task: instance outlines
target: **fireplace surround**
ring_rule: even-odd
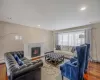
[[[26,58],[30,59],[34,57],[43,56],[44,54],[44,44],[42,43],[27,43],[29,44],[24,44],[24,54]]]

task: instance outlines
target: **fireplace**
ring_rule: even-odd
[[[26,43],[28,44],[24,44],[24,56],[29,59],[30,59],[37,56],[43,56],[44,54],[44,43]]]
[[[31,57],[41,56],[40,55],[41,51],[40,47],[34,47],[32,48],[31,49]]]

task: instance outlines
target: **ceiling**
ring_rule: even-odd
[[[100,0],[0,0],[0,19],[1,21],[5,21],[18,24],[24,25],[32,27],[36,27],[51,30],[57,30],[62,29],[75,27],[89,24],[93,23],[100,22]],[[82,11],[79,9],[84,6],[86,7],[86,10]],[[39,25],[41,26],[36,26]]]

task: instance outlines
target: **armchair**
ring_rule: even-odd
[[[87,72],[88,64],[89,54],[90,56],[89,52],[90,54],[90,44],[86,44],[88,43],[84,44],[87,46],[86,57],[85,66],[85,68],[84,72],[86,73]],[[73,57],[75,58],[71,58],[70,61],[74,61],[77,60],[77,57]]]
[[[77,59],[73,58],[68,62],[67,62],[64,64],[60,66],[60,67],[62,78],[63,80],[63,76],[66,77],[71,80],[83,80],[83,78],[85,67],[86,58],[87,46],[85,45],[80,45],[82,46],[78,46],[76,47],[77,55]]]

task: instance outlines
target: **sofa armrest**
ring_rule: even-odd
[[[25,67],[20,69],[14,73],[13,72],[12,76],[14,79],[26,74],[39,68],[43,66],[43,63],[41,59],[39,62],[38,60],[38,62],[34,64],[29,66],[25,66]]]

